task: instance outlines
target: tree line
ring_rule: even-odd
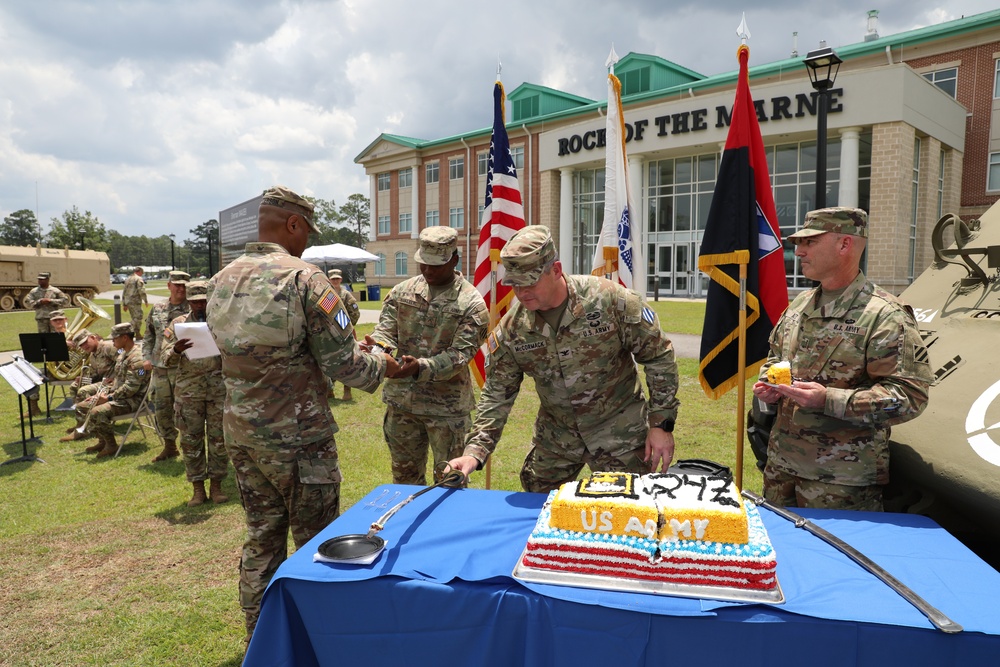
[[[81,212],[75,205],[60,216],[51,218],[48,232],[43,232],[34,212],[28,209],[15,211],[4,218],[4,224],[0,231],[0,245],[37,246],[102,251],[109,255],[113,273],[120,273],[120,267],[145,266],[174,266],[194,274],[207,274],[219,268],[218,220],[210,219],[188,230],[188,237],[178,242],[175,234],[164,234],[157,237],[126,235],[105,227],[90,211]],[[368,239],[370,203],[367,197],[357,193],[349,196],[346,203],[338,207],[332,199],[307,197],[315,207],[314,221],[321,232],[310,239],[310,245],[323,245],[339,243],[363,248]]]

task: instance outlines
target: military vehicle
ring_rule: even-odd
[[[95,251],[13,246],[0,246],[0,310],[7,311],[25,308],[23,298],[38,284],[37,277],[40,272],[51,273],[50,284],[57,287],[69,296],[75,305],[80,305],[78,297],[92,299],[97,293],[110,289],[110,261],[107,253]]]
[[[916,512],[930,516],[989,562],[1000,569],[1000,202],[991,207],[979,220],[964,222],[955,215],[946,215],[937,222],[931,238],[936,261],[900,295],[914,309],[935,375],[927,408],[918,418],[891,429],[891,482],[887,494],[887,510]]]

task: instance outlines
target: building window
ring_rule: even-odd
[[[574,184],[573,191],[573,252],[571,273],[589,275],[598,236],[603,218],[605,179],[605,169],[598,169],[575,171],[573,175]]]
[[[449,226],[456,229],[464,229],[464,208],[451,208],[449,212]]]
[[[398,171],[398,180],[400,188],[407,188],[412,187],[412,168],[406,168]]]
[[[943,215],[944,183],[945,185],[945,158],[946,154],[944,150],[939,151],[939,170],[937,196],[937,208],[936,215],[939,220]]]
[[[425,164],[426,183],[430,184],[439,182],[439,163],[436,162]]]
[[[953,98],[957,96],[957,68],[948,68],[923,74],[924,78],[933,83]]]
[[[995,80],[994,91],[993,98],[1000,98],[1000,59],[995,61]]]
[[[715,185],[718,158],[715,153],[651,162],[649,170],[649,232],[686,232],[705,229],[708,214]]]
[[[377,235],[386,235],[390,234],[390,216],[378,216],[377,223]]]
[[[399,233],[408,233],[412,232],[412,213],[401,213],[399,217]]]
[[[485,209],[485,204],[479,204],[478,206],[477,213],[478,229],[481,229],[483,224],[483,217]]]
[[[519,173],[523,170],[524,164],[524,145],[518,145],[514,146],[511,146],[511,153],[515,168]]]
[[[464,177],[464,158],[449,159],[449,178],[452,180],[463,179]]]
[[[911,187],[911,218],[909,228],[909,240],[908,277],[911,283],[915,279],[916,246],[919,206],[920,157],[921,143],[920,138],[915,138],[913,149],[913,163]]]
[[[646,66],[638,69],[627,72],[623,75],[622,86],[622,92],[623,96],[650,91],[650,67]]]
[[[540,95],[534,95],[523,99],[512,101],[512,120],[517,121],[539,115],[539,105]]]
[[[407,258],[407,254],[404,252],[397,252],[395,255],[395,272],[396,276],[404,276],[408,275]]]
[[[989,160],[988,179],[987,190],[992,191],[996,191],[1000,190],[1000,153],[991,153],[989,156]]]
[[[378,258],[375,263],[374,270],[374,275],[379,276],[386,276],[385,263],[385,253],[375,253]]]
[[[425,212],[425,227],[440,226],[439,217],[439,210],[429,210]]]
[[[486,175],[489,169],[489,153],[478,153],[477,157],[478,169],[478,175],[482,176]]]
[[[377,176],[377,187],[378,191],[388,191],[390,188],[390,173],[379,173]]]

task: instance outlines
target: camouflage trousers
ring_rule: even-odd
[[[522,487],[529,492],[545,493],[575,479],[586,464],[594,472],[618,471],[646,474],[650,472],[649,464],[644,460],[647,429],[644,409],[639,415],[635,409],[627,408],[618,419],[610,420],[596,429],[585,434],[557,425],[546,413],[540,412],[535,422],[531,448],[526,457],[520,473]]]
[[[135,337],[137,340],[141,338],[141,331],[143,320],[143,311],[141,302],[129,303],[123,304],[129,315],[135,333]]]
[[[178,396],[175,405],[175,424],[180,434],[180,446],[184,459],[186,477],[189,482],[195,482],[225,478],[229,459],[225,447],[222,422],[225,394],[224,389],[221,394],[205,398],[195,398]]]
[[[174,422],[174,400],[175,370],[156,367],[153,371],[153,376],[151,380],[153,384],[156,423],[162,438],[169,442],[175,442],[179,434]]]
[[[265,589],[280,565],[287,557],[287,539],[290,530],[296,549],[300,548],[339,515],[339,495],[341,478],[335,441],[332,436],[326,441],[291,447],[266,446],[237,441],[232,433],[227,433],[226,447],[234,467],[237,485],[246,516],[247,536],[241,555],[239,589],[241,606],[245,612],[247,636],[253,632],[259,615],[260,602]]]
[[[868,511],[883,511],[883,489],[882,485],[850,486],[800,478],[774,469],[770,465],[766,465],[763,472],[763,487],[762,496],[777,506]]]
[[[388,404],[383,423],[383,431],[390,454],[394,484],[426,485],[426,471],[429,448],[433,456],[434,464],[461,456],[464,448],[464,438],[471,424],[470,416],[458,417],[445,417],[418,415],[401,410]]]
[[[135,411],[137,404],[126,402],[111,401],[97,406],[91,409],[90,421],[88,424],[88,432],[92,433],[97,436],[114,437],[114,417],[121,415],[130,413]]]
[[[49,319],[36,319],[36,324],[38,333],[49,333],[54,331],[51,327]]]

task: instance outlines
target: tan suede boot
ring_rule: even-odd
[[[163,450],[151,461],[156,462],[165,461],[179,456],[179,452],[176,446],[176,442],[171,440],[172,441],[166,441]]]
[[[104,442],[99,439],[98,442],[93,445],[86,448],[84,453],[96,453],[101,452],[104,448]]]
[[[99,438],[105,444],[102,450],[97,454],[97,458],[104,458],[113,456],[118,452],[118,447],[113,436],[105,435],[102,434]]]
[[[90,436],[87,434],[81,434],[74,428],[70,434],[62,437],[59,440],[59,442],[68,442],[85,439]]]
[[[211,479],[210,482],[209,494],[214,504],[221,504],[226,502],[230,499],[225,495],[222,492],[220,479]]]
[[[202,504],[206,502],[207,498],[203,481],[197,481],[192,483],[193,489],[193,497],[187,503],[187,507],[194,507]]]
[[[350,387],[345,387],[343,395],[343,400],[346,401],[351,401],[352,399],[352,392]]]
[[[28,398],[30,414],[32,416],[39,416],[43,414],[40,408],[38,398]]]

